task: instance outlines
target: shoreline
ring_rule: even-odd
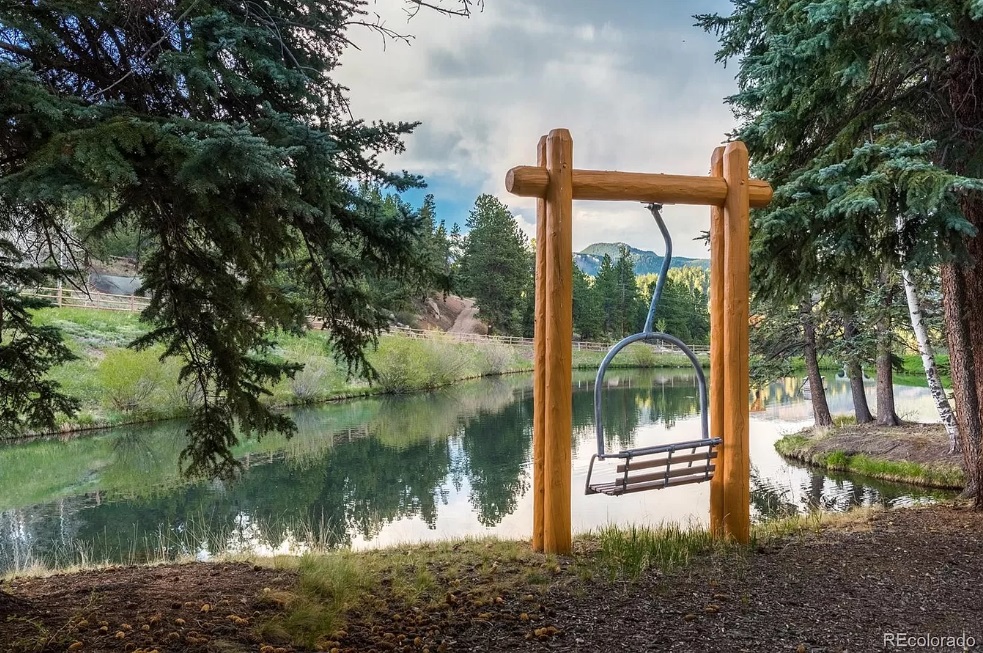
[[[274,411],[284,411],[299,408],[311,408],[354,400],[388,396],[407,396],[433,392],[466,382],[522,374],[530,374],[534,371],[531,366],[460,377],[448,383],[402,391],[387,390],[380,384],[361,387],[355,386],[327,397],[310,401],[276,402],[271,406]],[[21,435],[0,438],[0,446],[20,444],[63,436],[70,436],[128,426],[142,426],[188,418],[191,413],[190,409],[176,412],[145,416],[136,416],[132,419],[89,423],[75,422],[64,422],[58,430],[42,432],[28,432]],[[627,362],[620,365],[614,364],[608,369],[670,370],[687,369],[686,366],[665,364],[649,365],[639,365]],[[575,359],[573,371],[596,368],[592,361],[584,361],[578,365]]]
[[[850,425],[828,428],[811,427],[785,436],[775,442],[775,450],[784,457],[826,470],[847,472],[881,480],[942,489],[961,490],[966,486],[961,453],[948,454],[948,441],[942,424],[905,423],[897,427],[881,427],[873,425]]]
[[[15,653],[43,650],[75,650],[105,653],[121,650],[204,653],[212,650],[307,651],[542,651],[602,650],[614,641],[626,652],[672,649],[684,653],[713,650],[875,650],[900,622],[911,632],[936,632],[941,615],[954,630],[983,642],[983,606],[965,599],[966,581],[983,574],[983,546],[975,535],[983,525],[983,514],[959,507],[935,506],[800,516],[756,527],[751,547],[713,540],[706,531],[688,531],[675,526],[608,529],[575,539],[571,556],[536,554],[526,541],[475,539],[357,552],[347,551],[183,564],[127,565],[41,577],[23,574],[0,583],[0,638]],[[939,573],[939,560],[958,560],[958,573]],[[848,618],[815,619],[815,615],[864,615],[863,624]],[[896,552],[904,550],[904,564],[899,566]]]

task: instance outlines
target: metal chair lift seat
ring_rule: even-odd
[[[600,364],[596,378],[594,394],[594,414],[596,429],[597,453],[591,457],[586,480],[586,494],[602,493],[613,496],[686,484],[708,481],[713,477],[720,437],[711,438],[709,433],[707,385],[705,376],[696,356],[681,340],[669,334],[653,331],[654,318],[671,262],[672,250],[671,238],[661,214],[662,205],[650,203],[647,207],[653,215],[666,243],[666,253],[642,332],[629,336],[612,346]],[[699,439],[610,452],[606,452],[602,418],[602,392],[604,376],[609,364],[622,349],[635,342],[664,342],[675,346],[685,354],[693,366],[696,375],[702,437]],[[592,481],[596,462],[614,459],[618,462],[614,476],[600,482]]]

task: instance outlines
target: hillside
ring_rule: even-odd
[[[586,274],[590,276],[596,276],[601,264],[602,259],[605,254],[609,255],[614,261],[619,255],[619,247],[625,243],[595,243],[574,255],[576,265]],[[651,251],[643,250],[628,246],[635,263],[635,274],[640,275],[659,272],[663,261],[663,256]],[[709,268],[709,260],[704,258],[691,258],[680,256],[674,256],[671,263],[671,268],[696,267]]]
[[[416,308],[416,314],[410,322],[409,326],[420,329],[445,331],[460,333],[473,333],[484,335],[488,334],[488,327],[477,318],[477,310],[474,305],[474,300],[464,298],[454,295],[436,295],[423,302],[419,302]]]

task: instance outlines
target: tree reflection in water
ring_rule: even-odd
[[[529,489],[532,430],[531,376],[518,375],[459,385],[431,394],[356,400],[293,412],[299,431],[291,440],[275,437],[245,441],[235,449],[244,471],[236,482],[190,481],[181,476],[175,462],[185,442],[181,422],[168,422],[145,428],[123,428],[71,440],[44,440],[0,448],[0,570],[27,564],[33,556],[50,562],[75,558],[80,547],[96,560],[138,560],[152,551],[172,553],[218,548],[213,540],[249,539],[249,545],[275,548],[286,541],[311,539],[324,546],[342,546],[377,537],[386,526],[401,521],[418,521],[428,529],[440,530],[443,518],[476,520],[482,528],[493,528],[518,508]],[[629,447],[639,430],[651,424],[666,430],[697,414],[698,403],[692,376],[687,370],[612,371],[606,380],[603,418],[609,447]],[[753,471],[751,503],[762,517],[788,515],[802,510],[891,501],[910,492],[910,487],[851,481],[846,477],[816,473],[801,487],[791,487]],[[593,449],[593,372],[575,374],[573,410],[575,456]],[[762,391],[766,406],[793,403],[798,384],[793,380]]]

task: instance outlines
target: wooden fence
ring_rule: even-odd
[[[147,297],[82,291],[72,288],[40,288],[33,292],[25,293],[50,300],[55,306],[131,312],[143,311],[150,301]],[[416,339],[427,339],[476,344],[487,343],[496,343],[509,346],[527,348],[533,348],[533,339],[511,336],[484,335],[471,333],[457,333],[434,330],[423,330],[404,327],[391,327],[389,334]],[[606,352],[614,343],[579,341],[573,341],[573,351],[585,351]],[[696,354],[708,354],[709,348],[703,345],[689,345]],[[319,317],[307,316],[313,328],[320,328],[323,322]],[[660,344],[649,345],[659,352],[671,352],[677,350]]]
[[[407,337],[419,339],[438,339],[447,341],[471,343],[481,343],[496,342],[504,345],[533,348],[533,338],[526,338],[511,336],[501,336],[446,332],[434,330],[421,330],[402,327],[395,327],[390,330],[390,334],[399,334]],[[605,352],[609,350],[613,343],[581,341],[573,341],[573,351],[588,351]],[[709,348],[704,345],[688,345],[697,354],[709,354]],[[651,345],[657,352],[672,352],[677,350],[659,343]]]
[[[149,298],[132,295],[111,294],[92,291],[86,291],[68,287],[56,288],[49,288],[45,287],[26,294],[47,299],[58,307],[88,308],[93,309],[132,312],[142,311],[149,303]]]

